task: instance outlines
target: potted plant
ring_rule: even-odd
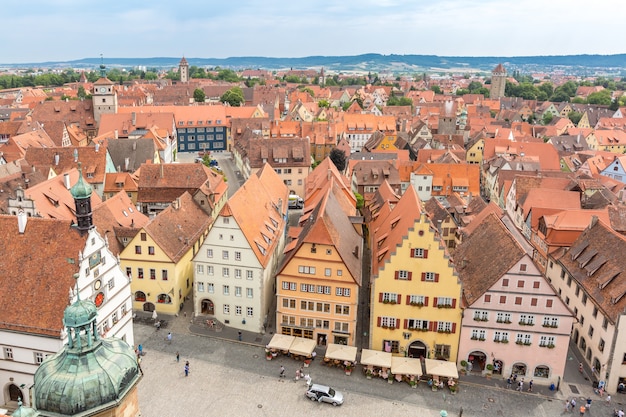
[[[371,369],[367,369],[366,372],[366,378],[371,380],[372,378],[373,373]]]
[[[389,371],[388,378],[388,382],[389,384],[393,384],[393,374],[390,372]]]
[[[272,354],[269,349],[265,349],[265,354],[266,360],[270,361],[271,359],[272,361]]]
[[[351,364],[347,364],[344,369],[345,369],[345,374],[347,375],[351,375],[352,370],[352,366]]]
[[[461,367],[461,372],[464,374],[466,374],[468,369],[469,364],[468,363],[466,360],[462,360],[460,363]]]
[[[417,386],[417,381],[413,380],[409,380],[408,383],[411,388],[416,388]]]

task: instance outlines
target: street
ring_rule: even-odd
[[[329,385],[344,393],[345,403],[337,409],[328,404],[315,403],[305,399],[305,381],[292,382],[300,363],[288,357],[280,357],[269,362],[265,359],[262,345],[203,336],[177,331],[187,319],[180,317],[172,329],[174,336],[171,345],[164,340],[164,334],[145,324],[135,324],[135,340],[143,345],[146,354],[142,360],[144,376],[139,385],[139,401],[143,417],[177,416],[184,415],[192,417],[210,414],[226,416],[292,416],[296,409],[298,414],[321,416],[331,415],[354,416],[377,416],[381,414],[424,416],[439,416],[440,410],[446,410],[450,416],[457,416],[462,408],[464,417],[476,416],[490,417],[511,415],[511,410],[530,416],[556,416],[562,413],[562,401],[534,394],[523,393],[475,384],[461,382],[459,393],[453,396],[447,391],[433,392],[422,382],[415,390],[403,383],[389,384],[381,379],[366,380],[359,365],[350,377],[337,368],[329,368],[316,361],[304,372],[310,374],[314,382]],[[190,376],[185,378],[183,368],[186,360],[190,360]],[[287,378],[278,378],[280,364],[285,365]],[[175,362],[176,351],[180,353],[180,363]]]

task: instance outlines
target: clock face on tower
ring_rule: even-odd
[[[99,89],[100,93],[106,93],[107,91],[106,87],[100,87]]]

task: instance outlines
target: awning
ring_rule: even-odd
[[[437,360],[425,359],[426,371],[427,374],[432,375],[445,377],[452,378],[459,378],[456,363],[452,362]]]
[[[272,338],[267,347],[271,349],[275,349],[283,351],[288,351],[291,345],[295,338],[294,336],[291,336],[279,334],[275,334]]]
[[[362,349],[361,356],[361,364],[364,365],[374,366],[387,368],[391,368],[392,353],[388,352],[377,351],[366,349]]]
[[[331,359],[343,361],[347,361],[354,362],[356,358],[357,350],[356,346],[351,346],[343,345],[339,344],[329,343],[326,350],[325,357]]]
[[[415,358],[403,357],[399,357],[393,356],[391,360],[391,370],[392,374],[409,375],[422,376],[422,368],[420,359]]]
[[[315,347],[316,342],[312,339],[304,338],[300,337],[296,337],[289,348],[289,352],[296,355],[307,356],[311,355]]]

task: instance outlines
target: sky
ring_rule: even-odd
[[[97,2],[82,0],[3,0],[0,15],[0,63],[22,63],[71,60],[98,57],[133,58],[163,57],[220,58],[249,56],[286,57],[357,55],[367,53],[454,56],[516,56],[626,53],[621,23],[613,19],[614,13],[623,12],[620,0],[596,0],[592,3],[560,0],[265,0],[118,0]]]

